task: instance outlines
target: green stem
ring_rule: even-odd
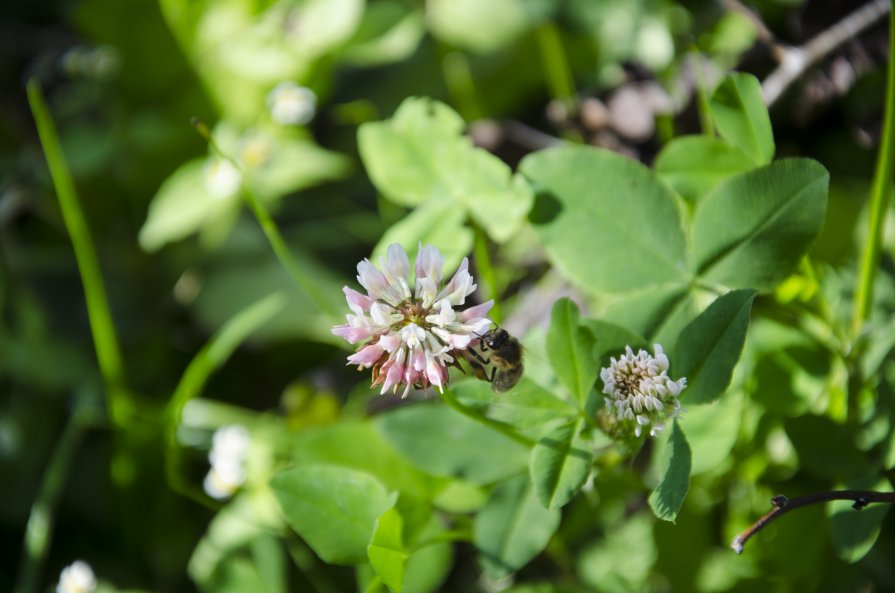
[[[451,52],[444,56],[442,63],[443,76],[447,87],[460,113],[467,122],[479,120],[485,116],[481,107],[473,76],[466,56],[460,52]]]
[[[500,306],[498,301],[499,293],[497,285],[495,272],[491,261],[488,243],[486,235],[482,228],[478,224],[473,224],[474,234],[474,253],[476,260],[476,268],[479,277],[487,289],[487,297],[494,300],[494,304],[490,311],[489,315],[495,324],[500,324],[502,320]]]
[[[387,590],[381,579],[378,575],[374,575],[370,582],[364,591],[364,593],[375,593],[381,590]]]
[[[84,398],[80,398],[56,445],[45,472],[41,486],[31,510],[26,528],[15,593],[35,593],[38,589],[38,582],[49,548],[53,526],[55,509],[69,470],[82,438],[89,413],[87,409],[88,405]]]
[[[565,102],[569,107],[573,106],[575,95],[575,89],[572,75],[559,33],[555,24],[549,22],[542,25],[536,29],[536,36],[546,75],[548,87],[553,98]]]
[[[167,407],[165,466],[167,480],[172,489],[202,504],[207,504],[208,499],[201,490],[182,478],[181,468],[181,451],[177,439],[177,431],[182,419],[183,409],[187,402],[200,394],[209,376],[224,364],[238,346],[251,334],[285,308],[287,298],[281,293],[274,293],[242,310],[227,322],[194,357],[183,374]]]
[[[510,425],[490,419],[479,411],[460,402],[449,389],[441,394],[442,399],[450,407],[459,413],[475,421],[485,425],[499,432],[514,441],[528,448],[533,447],[536,442],[516,432]]]
[[[297,286],[311,298],[320,311],[334,318],[339,314],[331,298],[322,291],[311,274],[301,266],[291,252],[277,226],[267,209],[249,188],[245,182],[245,172],[241,164],[220,149],[215,142],[207,125],[194,119],[193,124],[197,131],[208,143],[211,148],[219,157],[229,162],[240,171],[242,178],[240,189],[243,196],[259,223],[271,247],[281,264],[288,272]]]
[[[422,549],[433,545],[458,541],[468,542],[472,542],[472,535],[468,529],[462,529],[460,530],[444,531],[428,539],[422,541],[411,547],[408,551],[409,555],[415,553]]]
[[[694,47],[692,52],[695,58],[696,66],[695,65],[696,80],[695,89],[697,101],[697,110],[703,135],[713,137],[715,133],[711,112],[709,91],[706,87],[706,80],[701,53],[698,49]]]
[[[28,99],[58,198],[63,219],[71,239],[77,264],[82,281],[90,325],[100,370],[106,386],[110,419],[113,426],[124,426],[128,417],[135,407],[125,386],[124,369],[118,341],[100,269],[90,233],[51,117],[38,82],[32,78],[27,85]]]
[[[892,197],[893,171],[895,152],[895,117],[892,112],[895,107],[895,11],[890,11],[890,49],[888,65],[884,120],[880,145],[871,195],[869,233],[864,248],[856,291],[854,316],[852,322],[852,336],[857,337],[861,331],[864,323],[870,316],[873,299],[873,287],[878,267],[882,246],[885,218]]]

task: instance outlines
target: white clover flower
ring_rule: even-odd
[[[284,125],[302,125],[311,121],[315,115],[317,100],[316,94],[310,89],[289,81],[279,83],[267,94],[267,104],[273,119],[278,123]]]
[[[654,344],[655,357],[641,349],[636,356],[630,346],[626,346],[626,352],[617,359],[612,356],[610,366],[601,369],[600,376],[604,383],[603,393],[609,396],[604,399],[608,410],[613,411],[620,422],[634,426],[635,436],[639,437],[644,426],[652,425],[649,436],[655,436],[665,428],[666,422],[683,413],[678,396],[686,386],[686,377],[673,382],[667,375],[669,362],[660,344]]]
[[[56,589],[57,593],[91,593],[95,591],[97,586],[97,582],[93,571],[89,564],[81,560],[77,560],[61,571],[58,583]]]
[[[358,281],[368,292],[364,295],[346,286],[343,290],[353,314],[347,314],[347,324],[334,327],[332,332],[352,343],[368,340],[356,353],[348,357],[348,363],[358,365],[359,369],[372,367],[373,386],[382,385],[381,394],[391,389],[396,393],[401,384],[405,386],[402,397],[406,397],[412,385],[423,390],[434,384],[441,392],[448,379],[448,365],[457,365],[455,355],[468,347],[478,334],[487,330],[493,323],[485,317],[494,301],[461,309],[477,286],[468,271],[468,261],[465,257],[451,280],[442,288],[444,258],[434,246],[420,246],[415,268],[415,284],[409,278],[410,266],[407,254],[399,244],[391,244],[384,260],[380,258],[380,270],[366,259],[358,264]]]
[[[236,194],[239,189],[242,178],[240,171],[228,160],[211,156],[206,162],[203,171],[205,188],[213,197],[224,200],[231,197]]]
[[[209,453],[209,461],[212,467],[205,478],[203,486],[207,494],[216,499],[221,500],[231,497],[246,480],[244,465],[250,444],[250,437],[248,431],[241,425],[230,425],[219,428],[213,435],[212,447]]]

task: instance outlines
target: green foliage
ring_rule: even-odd
[[[721,136],[734,146],[750,157],[755,165],[762,165],[770,162],[775,152],[775,146],[769,115],[763,99],[760,83],[754,76],[740,73],[732,73],[726,77],[712,95],[710,105],[712,118]]]
[[[770,289],[794,271],[798,263],[816,238],[824,219],[829,174],[819,163],[802,159],[787,159],[729,178],[702,201],[693,221],[693,270],[708,281],[734,288]]]
[[[673,194],[645,166],[608,151],[582,147],[563,147],[534,153],[520,163],[520,170],[532,181],[538,200],[531,215],[536,229],[556,265],[571,278],[590,290],[613,293],[626,292],[650,286],[672,283],[684,284],[688,281],[685,240]]]
[[[539,501],[527,476],[519,476],[503,482],[494,489],[487,504],[474,518],[474,543],[479,553],[483,569],[491,578],[502,578],[521,568],[543,549],[559,525],[561,515],[558,510],[547,510]]]
[[[675,373],[688,378],[688,386],[682,400],[691,403],[706,403],[720,397],[729,384],[734,368],[740,357],[749,323],[752,303],[756,293],[752,290],[742,289],[720,297],[681,331],[675,352]]]
[[[655,163],[655,169],[672,188],[684,197],[696,202],[709,193],[723,181],[734,175],[751,169],[753,165],[748,156],[738,148],[721,139],[707,136],[683,136],[674,139],[664,146]]]
[[[588,477],[593,463],[593,454],[588,450],[587,441],[582,435],[584,428],[583,422],[580,421],[560,426],[546,434],[533,449],[530,468],[532,480],[538,500],[549,510],[565,506],[584,484]]]
[[[430,593],[505,589],[511,593],[797,591],[891,590],[895,585],[889,505],[839,501],[788,511],[754,536],[740,556],[722,547],[769,510],[768,497],[838,489],[888,491],[895,461],[894,246],[886,237],[895,85],[881,101],[880,76],[865,76],[821,112],[805,82],[769,112],[759,80],[743,70],[743,55],[760,36],[754,21],[728,10],[663,0],[491,0],[375,0],[81,1],[70,14],[77,31],[59,30],[41,14],[37,26],[85,45],[17,54],[11,72],[30,59],[28,95],[50,174],[23,127],[0,139],[0,271],[0,365],[5,393],[0,423],[5,540],[25,537],[23,551],[0,559],[0,588],[25,593],[49,590],[76,553],[93,564],[101,592],[115,593],[117,582],[169,591]],[[427,243],[444,255],[446,281],[465,257],[476,288],[440,316],[416,302],[377,308],[353,294],[356,263],[367,256],[375,265],[393,242],[412,253]],[[494,298],[490,318],[521,341],[525,374],[505,393],[483,380],[470,351],[446,341],[433,324],[463,326],[463,309]],[[378,391],[387,358],[433,382],[428,354],[443,346],[452,370],[443,385],[411,390],[406,399]],[[829,26],[780,3],[756,9],[772,33],[795,18],[805,31]],[[279,116],[273,91],[284,84],[300,85],[307,117],[291,122]],[[349,326],[373,328],[373,340],[349,344],[331,332],[350,310]],[[346,350],[389,345],[373,362],[345,364]],[[866,147],[885,107],[877,169]],[[379,335],[393,314],[401,351]],[[400,335],[412,323],[430,331],[424,343]],[[859,199],[876,178],[869,208]],[[484,359],[497,355],[472,342]]]
[[[666,451],[667,461],[663,460],[663,464],[666,468],[661,481],[649,498],[649,504],[658,518],[668,521],[675,520],[687,494],[692,464],[690,446],[679,424],[675,422],[670,432],[669,441]]]
[[[573,400],[580,407],[584,407],[596,379],[598,369],[593,364],[592,352],[594,345],[593,335],[586,328],[579,325],[579,313],[576,305],[568,299],[561,299],[554,304],[551,315],[551,324],[548,332],[546,345],[551,364],[558,377],[572,395]]]
[[[380,250],[391,242],[398,242],[411,251],[420,237],[428,240],[443,239],[439,244],[448,245],[447,237],[463,232],[464,212],[498,242],[504,242],[517,232],[532,203],[531,191],[523,180],[514,176],[507,165],[486,151],[473,147],[469,139],[461,134],[466,124],[460,116],[447,105],[425,98],[406,99],[389,121],[363,124],[358,130],[358,145],[366,168],[373,182],[382,194],[397,204],[408,207],[426,205],[428,214],[421,219],[408,222],[391,236],[387,234],[380,243]]]
[[[396,496],[388,491],[380,482],[368,474],[336,466],[308,466],[286,470],[275,475],[271,480],[271,488],[287,521],[305,540],[312,549],[326,562],[341,564],[353,564],[365,561],[367,557],[367,550],[374,532],[375,523],[382,513],[395,504]]]
[[[839,557],[848,562],[856,562],[862,559],[872,548],[880,533],[882,523],[890,509],[889,505],[874,505],[868,508],[863,509],[857,514],[851,501],[830,501],[826,509],[830,524],[833,542]],[[872,476],[869,480],[866,476],[846,485],[846,489],[865,490],[872,490],[880,492],[893,492],[892,484],[886,478],[876,479]]]
[[[423,404],[399,409],[379,417],[376,424],[383,437],[409,461],[422,470],[433,475],[458,478],[476,484],[488,484],[500,480],[524,470],[527,458],[525,449],[502,435],[455,412],[446,406],[435,404]]]
[[[393,508],[386,511],[377,519],[372,538],[367,551],[371,566],[385,585],[395,592],[400,593],[403,585],[407,553],[404,551],[403,540],[403,520],[399,512]]]

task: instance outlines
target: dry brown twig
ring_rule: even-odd
[[[762,84],[762,90],[768,107],[774,104],[791,84],[800,77],[811,66],[845,42],[853,38],[882,18],[891,10],[891,0],[872,0],[800,46],[794,47],[775,45],[776,50],[780,57],[780,63],[776,69],[769,74]]]
[[[854,510],[861,510],[871,503],[884,503],[895,504],[895,492],[862,491],[852,490],[843,490],[817,493],[796,498],[790,499],[782,495],[775,495],[771,500],[774,508],[748,528],[735,537],[731,544],[731,548],[738,554],[742,554],[745,543],[758,532],[776,519],[787,512],[807,505],[836,500],[849,500],[854,502],[853,506]]]

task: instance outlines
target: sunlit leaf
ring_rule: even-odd
[[[437,246],[445,259],[444,269],[445,273],[452,273],[457,267],[462,259],[470,253],[473,243],[473,231],[464,224],[467,215],[463,210],[452,206],[449,202],[437,201],[430,201],[416,208],[412,212],[385,231],[372,253],[375,262],[380,255],[384,256],[389,245],[396,243],[402,245],[407,253],[412,254],[416,253],[420,242]]]
[[[206,161],[198,158],[182,166],[163,183],[158,192],[151,201],[146,221],[140,231],[139,240],[141,247],[148,251],[155,251],[167,243],[185,238],[196,232],[204,225],[215,219],[225,215],[229,211],[240,206],[240,198],[237,194],[227,197],[216,197],[207,190],[205,176]]]
[[[373,475],[385,486],[423,500],[430,500],[440,492],[447,480],[432,477],[408,463],[398,453],[381,435],[370,420],[344,420],[333,425],[305,430],[296,435],[291,453],[295,465],[336,465],[364,471]]]
[[[554,263],[571,278],[591,291],[620,293],[663,284],[687,284],[689,276],[684,238],[674,194],[648,169],[636,162],[609,151],[584,147],[563,147],[544,150],[531,154],[522,161],[519,169],[531,180],[537,196],[536,204],[530,216]]]
[[[682,136],[667,143],[658,156],[654,165],[657,172],[682,196],[697,201],[730,176],[754,168],[754,163],[747,155],[737,148],[720,139],[708,136]]]
[[[546,343],[548,356],[555,373],[567,388],[579,406],[583,407],[596,379],[599,369],[593,358],[594,337],[589,330],[579,324],[580,315],[576,304],[569,299],[564,298],[555,302],[551,314],[551,324],[548,330]]]
[[[406,6],[396,0],[388,0],[368,4],[365,10],[360,24],[348,47],[343,51],[342,56],[347,62],[359,66],[368,66],[381,65],[405,59],[416,50],[425,33],[425,24],[422,11],[408,11]]]
[[[738,436],[742,420],[744,396],[740,393],[732,393],[721,400],[707,405],[688,406],[687,411],[679,421],[682,427],[686,429],[687,440],[692,450],[692,476],[724,467]]]
[[[270,486],[288,523],[325,562],[336,564],[354,564],[366,561],[367,553],[377,519],[395,503],[396,495],[389,492],[378,480],[366,473],[337,466],[309,466],[283,470],[271,479]]]
[[[408,553],[404,546],[403,537],[403,520],[400,513],[394,508],[390,508],[377,519],[371,541],[367,550],[368,557],[371,565],[386,586],[395,593],[402,593],[406,562]]]
[[[751,157],[754,163],[760,165],[770,162],[774,155],[775,147],[771,123],[758,80],[753,75],[735,72],[728,75],[711,97],[710,106],[713,120],[720,134],[732,144]]]
[[[371,179],[381,193],[399,205],[414,207],[432,200],[460,214],[467,213],[497,242],[506,241],[518,230],[533,201],[531,191],[524,179],[514,177],[510,168],[497,157],[472,145],[471,140],[462,134],[465,124],[462,118],[445,104],[425,98],[410,98],[405,100],[389,121],[364,123],[358,130],[358,144],[364,164]]]
[[[577,409],[561,398],[530,380],[523,377],[513,390],[509,393],[490,394],[491,402],[487,412],[488,417],[504,422],[519,428],[541,428],[546,423],[559,418],[567,418],[577,415]]]
[[[734,177],[719,186],[699,204],[693,224],[693,270],[708,281],[735,288],[771,289],[794,270],[820,231],[826,208],[829,173],[818,162],[806,159],[786,159]]]
[[[411,463],[420,469],[433,475],[459,478],[475,484],[488,484],[520,472],[527,466],[528,458],[526,449],[514,441],[490,428],[465,417],[443,405],[434,403],[407,406],[377,417],[376,426],[382,436],[390,443]]]
[[[687,377],[688,385],[681,397],[683,401],[691,403],[706,403],[720,397],[730,383],[733,371],[742,351],[750,318],[752,303],[756,294],[754,290],[743,289],[730,292],[718,298],[701,314],[682,330],[678,340],[673,361],[673,369],[675,376]]]
[[[491,0],[487,2],[480,2],[476,0],[432,0],[427,5],[427,16],[432,33],[443,41],[462,48],[482,52],[493,51],[507,45],[531,28],[548,14],[551,2],[543,0]]]

